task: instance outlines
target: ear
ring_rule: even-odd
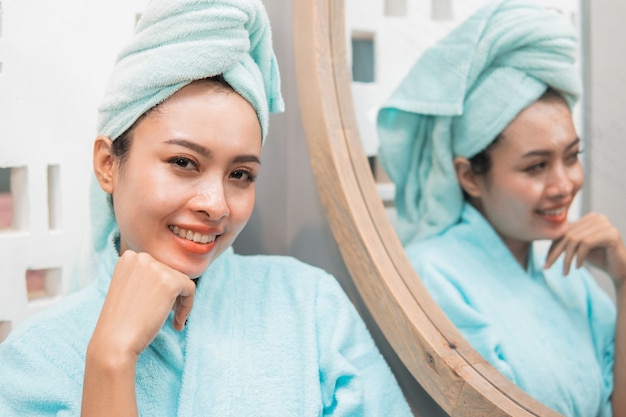
[[[94,142],[93,157],[93,166],[96,177],[102,189],[108,193],[112,193],[114,188],[114,174],[117,163],[116,159],[112,153],[112,142],[107,136],[98,136]]]
[[[479,198],[481,195],[481,190],[479,186],[478,181],[477,175],[472,171],[470,163],[468,159],[463,157],[456,157],[454,160],[454,166],[457,178],[462,188],[470,197],[475,198]]]

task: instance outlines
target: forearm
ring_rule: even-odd
[[[614,371],[614,382],[612,398],[613,417],[626,417],[626,389],[626,297],[626,287],[622,283],[617,289],[617,317],[615,335],[615,351],[613,373]]]
[[[136,358],[131,355],[117,354],[110,354],[99,348],[91,342],[87,352],[83,391],[81,417],[113,416],[132,417],[138,416],[135,388]]]

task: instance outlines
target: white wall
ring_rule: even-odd
[[[87,189],[91,171],[91,150],[96,128],[96,110],[117,53],[124,41],[131,33],[142,2],[122,0],[68,0],[53,2],[46,0],[0,0],[0,167],[12,171],[11,199],[14,205],[12,227],[0,230],[0,341],[10,328],[66,293],[77,249],[88,220]],[[29,302],[26,287],[26,270],[48,270],[47,293]],[[48,175],[51,166],[52,178]]]

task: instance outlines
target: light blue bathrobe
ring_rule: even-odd
[[[358,314],[333,277],[320,270],[288,257],[262,256],[240,256],[228,251],[219,257],[199,280],[195,302],[185,330],[178,332],[173,329],[170,317],[154,341],[140,356],[137,368],[137,400],[140,416],[234,416],[412,416],[400,390],[386,363],[379,353]],[[58,303],[33,320],[16,329],[0,347],[0,416],[79,416],[80,411],[86,348],[100,311],[118,255],[111,243],[102,261],[97,280],[94,284]]]
[[[610,397],[612,389],[613,344],[616,315],[614,304],[585,269],[573,269],[567,277],[562,275],[562,260],[546,271],[541,268],[544,260],[530,254],[527,270],[522,268],[494,230],[476,209],[465,203],[460,222],[439,235],[408,246],[406,250],[411,262],[432,296],[473,347],[504,375],[536,399],[566,416],[575,417],[611,416]]]

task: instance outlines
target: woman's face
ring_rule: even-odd
[[[583,170],[579,159],[580,145],[568,106],[561,98],[549,97],[534,103],[522,111],[503,132],[501,139],[490,149],[491,168],[486,174],[477,176],[477,183],[480,193],[478,207],[505,242],[515,241],[528,242],[540,239],[554,239],[563,235],[567,228],[567,217],[570,206],[583,181]]]
[[[260,167],[261,129],[256,112],[248,102],[235,92],[216,89],[215,85],[204,82],[194,82],[180,90],[160,105],[158,109],[139,122],[133,132],[129,158],[121,164],[117,158],[113,165],[113,198],[116,218],[120,229],[120,249],[148,253],[161,262],[193,278],[201,275],[213,260],[231,245],[251,216],[255,199],[255,180]]]

